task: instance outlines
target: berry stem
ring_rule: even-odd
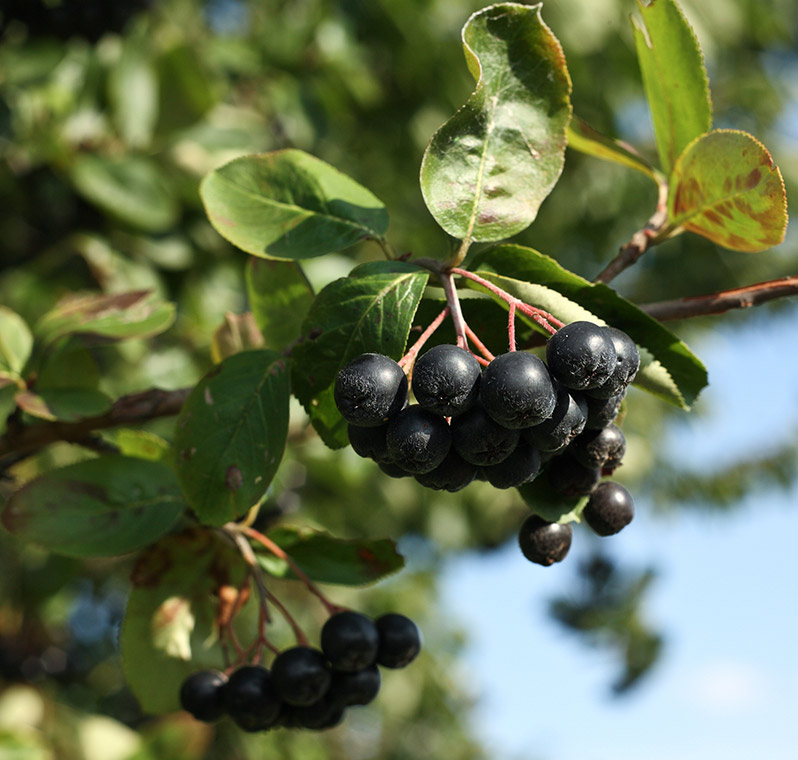
[[[486,347],[474,331],[466,324],[465,327],[466,333],[468,337],[477,348],[483,355],[484,359],[475,355],[478,361],[482,362],[486,365],[495,358],[491,351]]]
[[[450,312],[450,307],[447,305],[443,310],[424,331],[409,350],[406,355],[399,360],[398,365],[404,368],[407,364],[410,373],[420,350]]]
[[[271,592],[267,590],[267,594],[269,599],[281,613],[291,628],[299,645],[302,646],[308,646],[308,639],[304,632],[296,620],[278,598]]]
[[[510,305],[514,305],[517,310],[529,317],[552,335],[565,324],[551,314],[542,309],[527,304],[496,285],[474,273],[460,268],[452,268],[449,272],[459,275],[480,285]]]
[[[516,336],[515,321],[516,305],[510,302],[509,306],[508,329],[509,347],[509,351],[512,352],[516,351]]]
[[[468,343],[469,338],[483,356],[485,361],[475,354],[474,355],[480,363],[486,364],[493,360],[494,356],[465,321],[460,302],[454,283],[453,277],[450,272],[438,272],[437,275],[443,287],[454,325],[457,338],[457,345],[464,350],[470,351]]]
[[[236,526],[235,529],[259,543],[276,557],[285,561],[297,577],[303,582],[310,592],[316,596],[324,606],[330,616],[341,610],[341,608],[329,601],[327,598],[284,550],[266,536],[250,526]],[[272,597],[267,590],[267,594],[271,599]]]

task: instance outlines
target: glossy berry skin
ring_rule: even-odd
[[[601,473],[599,468],[585,467],[567,453],[555,457],[549,462],[546,471],[549,483],[554,490],[563,495],[569,497],[583,496],[592,493],[600,481]]]
[[[576,390],[583,390],[597,387],[606,381],[611,375],[616,363],[616,352],[611,338],[603,327],[587,321],[576,321],[561,327],[548,341],[546,351],[548,367],[554,377],[567,387]]]
[[[539,451],[522,440],[511,455],[500,463],[482,468],[482,472],[486,480],[493,486],[500,489],[507,489],[519,486],[532,481],[539,474],[541,461]]]
[[[354,672],[334,672],[331,685],[328,694],[331,699],[345,706],[369,704],[378,694],[381,682],[379,669],[376,664]]]
[[[222,673],[216,670],[202,670],[192,674],[183,681],[180,691],[180,701],[182,708],[188,712],[197,720],[209,723],[218,720],[225,714],[224,695],[224,687],[228,678]]]
[[[640,357],[638,349],[635,343],[625,332],[613,327],[605,327],[605,331],[612,341],[616,352],[616,361],[610,376],[606,381],[597,387],[589,390],[588,394],[598,398],[608,398],[616,395],[626,389],[634,379],[639,369],[640,363]]]
[[[515,351],[500,355],[493,359],[483,372],[480,393],[480,401],[490,417],[502,426],[512,429],[519,429],[538,424],[550,416],[556,406],[556,394],[551,377],[545,365],[537,356],[521,351]]]
[[[481,372],[480,365],[472,354],[457,346],[446,344],[433,347],[418,359],[413,370],[412,388],[418,404],[427,410],[445,417],[455,416],[469,409],[477,401]]]
[[[425,487],[435,490],[444,490],[452,493],[461,490],[471,483],[476,476],[477,470],[476,466],[464,460],[457,452],[451,449],[441,464],[429,473],[415,475],[416,480]]]
[[[616,534],[632,521],[635,513],[634,502],[629,492],[620,484],[611,481],[607,481],[600,484],[591,496],[582,513],[583,517],[593,531],[600,536],[608,536]]]
[[[615,420],[620,410],[623,401],[626,395],[626,391],[624,390],[619,393],[606,399],[601,399],[585,394],[585,399],[587,403],[587,420],[585,426],[585,430],[596,430],[607,426]]]
[[[334,387],[334,398],[338,410],[348,422],[363,427],[376,427],[384,424],[402,409],[406,401],[408,384],[404,372],[397,362],[384,355],[373,353],[364,353],[338,372]]]
[[[348,438],[353,449],[360,457],[369,458],[377,462],[387,462],[391,459],[387,449],[386,435],[387,431],[387,424],[375,427],[363,427],[350,424],[348,426]]]
[[[235,671],[230,677],[224,689],[224,700],[226,711],[241,728],[247,731],[261,731],[276,725],[283,704],[273,686],[271,676],[267,669],[259,666],[244,666]]]
[[[334,670],[350,672],[361,670],[373,664],[376,658],[379,641],[378,631],[374,623],[367,617],[359,613],[347,610],[332,615],[324,624],[321,631],[321,649]]]
[[[401,411],[389,424],[386,435],[387,449],[393,463],[413,474],[430,472],[443,462],[451,446],[452,438],[449,426],[444,418],[427,411],[416,405],[412,405]]]
[[[568,553],[571,545],[573,532],[569,524],[550,523],[533,514],[526,519],[519,530],[519,545],[524,556],[531,562],[546,566],[562,561]]]
[[[469,411],[453,419],[451,425],[452,447],[464,460],[478,466],[497,464],[505,459],[516,449],[520,436],[520,430],[507,428],[494,421],[487,413],[480,403]]]
[[[622,431],[616,425],[612,424],[599,430],[587,431],[574,440],[568,449],[568,453],[584,466],[590,468],[604,468],[609,462],[612,468],[619,466],[626,450],[626,442]]]
[[[375,621],[379,634],[379,647],[377,657],[377,664],[393,669],[403,668],[416,658],[421,648],[421,637],[418,629],[414,622],[405,616],[397,613],[389,613],[382,616]]]
[[[272,679],[276,692],[284,702],[294,706],[306,706],[315,703],[324,696],[331,682],[331,673],[326,659],[320,651],[306,646],[296,646],[280,653],[275,659],[271,666]]]
[[[587,419],[587,400],[580,392],[569,390],[559,383],[555,383],[557,391],[557,400],[555,408],[550,418],[537,425],[523,430],[522,437],[529,443],[542,451],[556,451],[565,447],[577,436],[583,432]]]

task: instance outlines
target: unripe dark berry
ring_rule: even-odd
[[[274,660],[271,670],[273,683],[276,691],[283,701],[293,706],[306,706],[318,701],[326,692],[330,685],[331,675],[327,660],[320,651],[306,646],[296,646],[280,653]]]
[[[414,474],[430,472],[443,462],[451,446],[451,432],[445,418],[422,409],[419,405],[412,405],[401,411],[389,424],[386,435],[387,448],[393,462],[409,472]]]
[[[566,453],[555,457],[548,463],[546,471],[549,483],[554,490],[563,495],[569,497],[581,496],[590,494],[599,483],[601,476],[600,468],[590,468],[584,466]]]
[[[618,394],[605,399],[596,398],[585,394],[588,410],[585,430],[596,430],[607,426],[615,420],[619,412],[622,403],[626,395],[625,389]]]
[[[225,710],[223,693],[227,678],[224,674],[216,670],[201,670],[190,675],[183,681],[180,691],[180,701],[182,708],[191,714],[195,719],[205,722],[212,722],[218,720],[225,714]]]
[[[519,545],[523,554],[530,561],[545,566],[562,561],[568,553],[571,545],[573,532],[570,524],[549,523],[537,515],[532,514],[528,517],[521,526],[519,533]]]
[[[512,429],[519,429],[538,424],[549,417],[555,408],[556,396],[551,377],[544,363],[537,357],[532,354],[521,351],[515,351],[496,356],[484,370],[480,390],[480,401],[490,417],[503,426]]]
[[[483,467],[482,471],[487,481],[496,488],[506,489],[520,486],[533,480],[539,474],[541,461],[539,451],[522,440],[511,455],[498,464]]]
[[[589,390],[588,394],[598,398],[608,398],[616,395],[626,389],[629,384],[633,381],[639,369],[640,363],[640,357],[638,349],[635,343],[625,332],[613,327],[606,327],[606,332],[612,341],[616,351],[616,360],[612,373],[608,379],[597,387]]]
[[[444,344],[433,347],[421,356],[416,362],[413,371],[412,389],[419,405],[428,410],[445,417],[455,416],[467,410],[475,403],[478,396],[481,371],[479,364],[472,354],[455,345]]]
[[[611,338],[604,328],[591,322],[577,321],[566,325],[558,330],[548,341],[546,353],[549,370],[566,387],[576,390],[581,390],[598,387],[609,378],[615,365],[616,357],[615,349]]]
[[[476,466],[464,460],[457,452],[451,449],[441,464],[429,473],[415,475],[416,480],[425,487],[436,490],[445,490],[449,492],[456,492],[464,488],[474,480],[477,470]]]
[[[421,647],[421,637],[418,629],[414,622],[405,616],[397,613],[388,613],[380,617],[375,621],[379,634],[379,646],[377,658],[377,664],[393,669],[406,667],[419,654]]]
[[[453,419],[451,424],[452,440],[452,447],[464,460],[478,466],[496,464],[507,458],[516,448],[520,435],[519,430],[507,428],[494,421],[480,404],[476,404],[471,410]]]
[[[350,443],[353,449],[359,456],[372,459],[377,462],[387,462],[391,459],[387,449],[386,435],[387,431],[387,424],[375,427],[364,427],[356,426],[349,423],[348,428],[348,435]]]
[[[368,704],[376,697],[379,691],[381,680],[379,669],[376,664],[354,672],[334,672],[331,685],[328,694],[331,699],[345,706]]]
[[[572,456],[585,467],[602,469],[610,462],[612,468],[619,466],[626,450],[626,442],[622,431],[616,425],[612,424],[604,428],[597,430],[586,431],[574,440],[568,449],[568,454]]]
[[[620,484],[611,481],[607,481],[600,484],[591,496],[582,513],[583,517],[593,531],[600,536],[608,536],[616,534],[633,520],[635,512],[633,499],[627,490]]]
[[[373,353],[364,353],[338,372],[334,388],[334,397],[337,408],[348,422],[363,427],[373,427],[382,425],[397,414],[403,407],[406,401],[408,384],[404,372],[397,362],[384,355]]]
[[[556,451],[565,447],[577,436],[583,431],[587,420],[587,400],[579,391],[571,391],[561,384],[556,382],[557,396],[557,402],[554,410],[550,418],[537,425],[523,430],[522,437],[531,444],[542,451]]]
[[[232,674],[224,689],[224,700],[226,711],[241,729],[251,732],[265,730],[276,725],[280,714],[282,703],[273,686],[271,676],[267,669],[259,666],[243,666]]]
[[[378,631],[375,625],[368,617],[356,612],[347,610],[332,615],[324,624],[321,631],[321,650],[329,661],[333,669],[350,672],[360,670],[373,664],[376,658],[379,641]]]

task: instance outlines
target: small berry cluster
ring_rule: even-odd
[[[548,341],[545,362],[529,352],[513,351],[494,357],[483,371],[472,353],[455,345],[438,345],[419,357],[412,374],[412,390],[417,403],[408,405],[408,380],[400,364],[381,354],[363,353],[339,372],[333,393],[338,408],[348,423],[349,440],[357,454],[375,460],[383,471],[394,477],[413,476],[425,487],[456,492],[478,478],[504,490],[531,482],[544,470],[552,488],[565,497],[592,495],[583,513],[589,526],[601,536],[616,533],[632,520],[634,505],[627,491],[617,483],[598,481],[620,465],[626,446],[623,434],[613,423],[629,385],[639,369],[640,359],[636,345],[623,331],[581,320],[559,328]],[[550,524],[533,515],[525,523],[519,536],[523,553],[532,561],[547,565],[563,559],[571,544],[571,526]]]
[[[299,645],[279,652],[269,669],[259,665],[243,665],[228,675],[217,670],[202,670],[191,675],[183,682],[180,692],[181,706],[199,720],[212,723],[227,714],[244,731],[255,732],[280,727],[301,728],[321,730],[340,724],[348,707],[368,704],[377,696],[381,681],[379,666],[396,669],[406,667],[418,654],[421,647],[420,633],[412,620],[397,613],[385,614],[374,621],[355,611],[340,611],[329,617],[322,629],[320,649]]]

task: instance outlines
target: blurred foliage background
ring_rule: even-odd
[[[178,323],[158,340],[95,348],[103,390],[114,396],[151,387],[176,388],[193,384],[210,364],[211,337],[227,311],[245,311],[244,255],[222,240],[206,221],[197,191],[203,173],[238,155],[295,146],[321,157],[376,193],[392,213],[389,237],[397,248],[417,254],[451,244],[425,211],[417,181],[421,154],[431,134],[474,89],[463,59],[458,33],[479,0],[162,0],[5,0],[0,19],[0,301],[32,322],[68,291],[152,289],[178,304]],[[144,716],[124,685],[115,649],[131,560],[82,562],[53,557],[0,536],[0,753],[3,757],[120,760],[281,757],[308,760],[335,758],[490,758],[469,728],[469,707],[474,694],[456,660],[467,634],[439,612],[436,578],[443,561],[468,549],[489,550],[512,539],[526,510],[514,492],[498,496],[475,485],[455,496],[435,494],[385,476],[349,451],[331,453],[307,432],[297,413],[289,450],[261,519],[309,522],[339,535],[400,535],[411,569],[370,590],[332,594],[368,612],[395,608],[420,621],[427,650],[411,669],[390,675],[380,699],[341,727],[320,737],[282,731],[266,736],[243,736],[231,726],[203,727],[184,715]],[[771,150],[794,198],[798,181],[798,6],[791,0],[682,0],[705,53],[715,108],[715,125],[749,130]],[[632,0],[546,0],[542,15],[563,44],[573,80],[575,112],[606,133],[626,139],[653,159],[655,151],[629,24]],[[520,242],[546,253],[591,279],[653,211],[656,191],[643,176],[569,151],[563,177]],[[623,428],[637,453],[623,469],[621,480],[670,508],[733,508],[752,489],[795,482],[793,445],[722,472],[680,472],[658,460],[658,441],[675,410],[636,392]],[[631,687],[657,658],[662,638],[646,626],[639,609],[652,574],[619,569],[607,555],[581,567],[580,592],[552,602],[552,614],[566,626],[619,651],[618,691]],[[795,273],[798,236],[790,229],[784,246],[763,255],[723,251],[702,238],[684,235],[653,250],[614,283],[622,294],[640,303],[703,293]],[[346,253],[307,262],[308,276],[318,286],[347,272],[355,262],[381,256],[375,244],[365,244]],[[19,479],[86,456],[75,446],[59,445],[7,473],[0,497]],[[674,327],[688,342],[714,324],[707,318]],[[162,420],[149,428],[169,438],[171,422]]]

